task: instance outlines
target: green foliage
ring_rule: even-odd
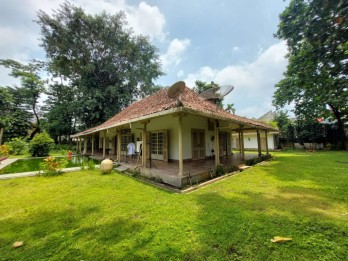
[[[14,138],[7,142],[6,143],[6,144],[8,147],[11,155],[22,155],[26,153],[28,148],[28,143],[22,139],[20,138]]]
[[[284,141],[295,142],[296,140],[295,131],[295,127],[293,121],[292,122],[287,114],[287,112],[282,111],[278,111],[275,116],[275,121],[277,124],[279,132],[280,142],[286,142]]]
[[[215,169],[215,176],[220,177],[218,176],[223,176],[225,173],[225,169],[223,165],[218,165]]]
[[[48,112],[47,117],[55,121],[48,120],[49,130],[52,135],[57,126],[62,127],[53,135],[69,134],[72,130],[73,122],[78,121],[88,127],[94,126],[103,122],[127,106],[136,99],[152,92],[154,87],[153,80],[162,75],[160,67],[158,51],[150,42],[148,37],[134,35],[131,30],[126,29],[126,22],[124,13],[120,12],[114,15],[110,15],[104,12],[93,16],[85,13],[83,9],[72,5],[68,2],[65,2],[51,15],[39,10],[37,22],[41,28],[42,40],[42,46],[46,52],[49,70],[57,80],[64,78],[69,80],[69,85],[54,84],[50,86],[47,108]]]
[[[213,82],[209,83],[207,83],[203,81],[198,80],[195,82],[195,86],[193,88],[194,91],[198,93],[201,93],[207,90],[212,88],[219,87],[219,85]],[[223,108],[223,97],[220,98],[222,99],[215,99],[215,104],[221,108]],[[233,104],[229,104],[232,105],[230,108],[232,111]]]
[[[4,128],[3,139],[6,142],[13,138],[23,137],[28,135],[28,133],[32,126],[30,119],[32,116],[32,114],[22,108],[22,101],[23,101],[21,92],[19,89],[7,87],[0,87],[0,128]]]
[[[46,158],[40,164],[40,169],[39,174],[47,177],[59,175],[63,172],[61,171],[67,164],[68,163],[66,158],[61,158],[58,160],[55,158],[50,156]]]
[[[40,110],[38,101],[41,94],[44,90],[44,83],[41,79],[39,75],[43,67],[43,62],[38,61],[34,61],[25,65],[13,60],[7,59],[5,60],[1,59],[0,64],[7,68],[11,69],[10,75],[21,80],[21,86],[15,90],[18,92],[21,99],[20,102],[21,107],[25,110],[31,110],[36,120],[35,126],[35,130],[32,134],[31,138],[38,132],[40,131],[40,119],[39,114]]]
[[[234,108],[234,104],[232,103],[230,104],[226,104],[226,106],[225,110],[229,112],[230,113],[235,114],[236,109]]]
[[[54,142],[55,141],[51,138],[49,136],[47,133],[43,132],[44,133],[36,134],[34,137],[30,142],[30,147],[29,151],[33,157],[37,157],[48,156],[49,154],[50,149],[51,149]]]
[[[85,160],[87,161],[83,161],[81,165],[81,170],[94,170],[96,169],[96,165],[94,161],[92,160]]]
[[[295,106],[295,114],[300,121],[305,120],[314,121],[320,117],[335,119],[339,133],[338,141],[344,144],[346,140],[344,129],[344,125],[348,119],[348,94],[347,90],[348,80],[348,65],[347,61],[348,57],[345,47],[348,40],[348,19],[346,19],[346,6],[344,0],[330,1],[316,1],[292,0],[289,5],[280,16],[280,23],[276,36],[280,39],[286,40],[289,51],[288,57],[289,61],[286,73],[284,75],[284,79],[277,84],[273,102],[278,108],[293,102]]]
[[[251,166],[258,164],[258,163],[272,159],[272,155],[270,154],[263,154],[259,157],[257,157],[250,159],[246,160],[245,163],[246,165]]]

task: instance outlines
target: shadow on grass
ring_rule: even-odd
[[[86,207],[79,210],[74,209],[67,211],[60,211],[33,213],[26,216],[21,216],[16,219],[4,219],[0,221],[0,253],[2,253],[0,260],[28,260],[29,256],[31,260],[45,260],[49,259],[60,260],[81,260],[85,259],[92,260],[97,256],[101,257],[105,260],[115,260],[115,255],[120,256],[120,253],[112,251],[111,247],[119,242],[131,237],[141,231],[143,226],[138,222],[125,218],[119,218],[108,223],[104,224],[98,224],[98,220],[95,220],[95,225],[86,227],[84,223],[84,219],[89,218],[93,218],[93,214],[101,211],[96,207]],[[11,247],[14,241],[24,241],[24,246],[17,249],[12,249]],[[15,239],[13,236],[15,231]]]
[[[259,193],[250,192],[226,198],[216,193],[211,193],[197,196],[197,200],[202,208],[199,217],[200,221],[195,229],[199,234],[200,248],[187,254],[188,259],[194,259],[197,254],[205,257],[209,260],[218,260],[222,259],[229,260],[282,260],[288,259],[293,260],[297,259],[304,260],[345,260],[346,256],[348,228],[343,220],[338,221],[334,218],[318,213],[314,210],[320,202],[319,200],[304,200],[287,204],[287,199],[280,196],[276,198],[270,199]],[[293,241],[280,244],[274,244],[269,240],[275,236],[293,237]]]

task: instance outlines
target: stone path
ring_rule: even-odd
[[[10,179],[22,177],[27,177],[34,176],[38,175],[38,171],[30,171],[32,172],[15,173],[8,174],[4,174],[0,175],[0,180]],[[72,168],[67,168],[62,170],[62,172],[67,172],[80,171],[81,169],[81,167],[70,167]]]
[[[18,160],[17,158],[13,159],[6,159],[1,161],[0,164],[0,169],[1,169],[9,165]]]

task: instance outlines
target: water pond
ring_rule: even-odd
[[[39,166],[42,161],[43,163],[44,158],[32,158],[28,159],[20,159],[2,169],[0,169],[0,175],[3,174],[17,173],[33,171],[39,171],[40,166]],[[73,156],[70,161],[68,159],[68,163],[65,168],[76,167],[81,166],[83,161],[87,161],[89,157],[81,156]],[[99,164],[99,162],[95,160],[92,160],[97,164]],[[55,157],[58,159],[64,158],[62,157]]]

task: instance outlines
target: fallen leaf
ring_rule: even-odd
[[[288,241],[290,241],[293,239],[291,238],[282,237],[278,236],[275,236],[272,240],[271,238],[271,242],[276,243],[280,243]]]
[[[13,248],[17,248],[23,246],[24,242],[25,241],[18,241],[14,242],[12,246]]]

